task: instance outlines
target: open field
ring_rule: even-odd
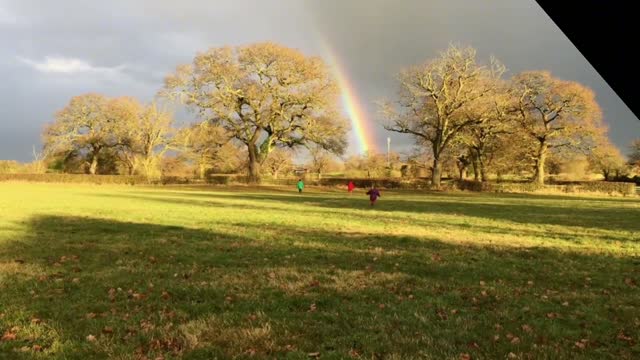
[[[375,209],[371,209],[362,189],[351,197],[344,192],[324,192],[311,188],[299,195],[294,189],[143,187],[0,183],[0,359],[50,358],[57,359],[224,359],[228,358],[331,359],[507,359],[625,359],[640,358],[640,199],[455,193],[384,192]]]

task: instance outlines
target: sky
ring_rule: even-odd
[[[191,62],[195,54],[211,47],[243,45],[263,41],[272,41],[300,50],[306,54],[326,56],[321,43],[326,43],[337,56],[365,112],[365,124],[374,137],[373,141],[382,152],[386,150],[387,137],[391,137],[391,150],[401,152],[410,149],[411,139],[401,134],[389,133],[382,128],[376,102],[382,99],[394,99],[398,88],[396,76],[402,68],[434,58],[451,43],[473,46],[483,62],[493,55],[506,64],[509,76],[525,70],[548,70],[561,79],[577,81],[593,89],[603,110],[611,140],[624,151],[633,139],[640,137],[640,122],[537,4],[534,0],[241,0],[122,0],[100,1],[72,0],[0,0],[0,144],[0,159],[31,160],[32,146],[40,146],[40,137],[44,124],[53,120],[54,113],[66,105],[71,97],[88,92],[97,92],[112,96],[135,96],[144,101],[150,100],[162,86],[164,77],[180,64]],[[351,134],[349,153],[357,152],[356,138]]]

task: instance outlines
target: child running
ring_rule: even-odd
[[[348,190],[349,194],[352,194],[355,187],[355,183],[354,185],[353,181],[349,181],[348,186]]]
[[[369,195],[370,199],[370,205],[373,206],[379,197],[381,197],[380,191],[374,186],[365,194]]]
[[[303,193],[302,192],[304,188],[304,183],[302,179],[299,179],[298,183],[297,184],[297,188],[299,192],[299,193]]]

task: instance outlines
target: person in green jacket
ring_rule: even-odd
[[[303,179],[299,179],[298,183],[297,184],[297,188],[299,192],[300,194],[304,188],[304,182],[301,180]]]

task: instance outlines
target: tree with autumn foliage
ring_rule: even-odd
[[[267,42],[245,46],[213,48],[197,55],[191,64],[178,66],[176,72],[166,77],[163,94],[173,99],[177,99],[198,113],[202,119],[221,126],[247,148],[249,177],[251,181],[258,182],[260,178],[260,167],[275,147],[297,148],[313,143],[333,153],[342,154],[346,147],[346,136],[348,124],[338,111],[339,100],[338,88],[325,63],[318,57],[308,57],[297,50]]]
[[[131,99],[113,103],[120,114],[118,124],[121,141],[118,147],[118,156],[127,167],[130,174],[137,172],[150,179],[155,179],[161,177],[161,160],[165,154],[171,147],[175,131],[173,127],[173,117],[167,110],[163,109],[155,102],[145,105],[140,104],[137,100]]]
[[[217,169],[222,171],[237,168],[239,165],[239,150],[235,144],[231,141],[232,135],[223,128],[210,122],[200,122],[179,130],[174,143],[177,149],[180,150],[184,158],[195,164],[198,170],[199,177],[203,180],[210,169]]]
[[[629,147],[629,152],[628,156],[629,164],[634,167],[640,168],[640,139],[635,139]]]
[[[510,100],[507,83],[495,77],[490,80],[496,84],[491,93],[471,103],[463,109],[463,113],[466,118],[471,120],[475,119],[474,123],[461,131],[459,142],[461,146],[468,148],[467,152],[461,151],[458,157],[458,167],[461,175],[468,165],[473,165],[475,179],[484,182],[488,181],[488,175],[489,169],[496,158],[500,157],[500,153],[510,151],[506,148],[517,144],[505,144],[505,140],[515,131],[513,119],[509,114]]]
[[[601,173],[606,181],[609,181],[622,175],[622,174],[626,169],[625,159],[621,152],[618,148],[605,138],[597,145],[589,155],[588,159],[591,170]]]
[[[263,164],[262,169],[264,172],[269,174],[273,179],[277,179],[280,175],[284,174],[288,174],[294,167],[293,161],[294,153],[290,149],[284,148],[275,148],[268,157]]]
[[[96,174],[98,169],[101,155],[121,144],[117,119],[111,111],[115,101],[121,101],[116,99],[111,99],[99,94],[90,93],[73,97],[67,105],[55,114],[55,121],[46,127],[43,136],[44,145],[46,150],[54,153],[81,154],[85,156],[88,162],[90,174]]]
[[[386,103],[382,108],[388,122],[383,126],[390,131],[408,134],[414,137],[417,143],[430,146],[433,157],[432,184],[439,187],[441,179],[443,158],[453,142],[461,135],[462,131],[473,125],[481,123],[487,118],[488,113],[472,111],[483,98],[490,97],[500,86],[499,78],[504,71],[504,67],[493,58],[488,67],[476,62],[476,50],[470,47],[461,47],[452,45],[437,58],[424,64],[411,67],[402,71],[399,76],[400,86],[399,99],[396,104]]]
[[[594,91],[576,82],[561,80],[554,77],[547,71],[528,71],[516,75],[512,80],[511,90],[513,95],[514,101],[513,113],[521,131],[534,150],[531,156],[535,164],[534,173],[534,183],[543,184],[545,176],[545,162],[550,152],[562,148],[588,150],[593,148],[604,133],[601,109],[596,101]]]

